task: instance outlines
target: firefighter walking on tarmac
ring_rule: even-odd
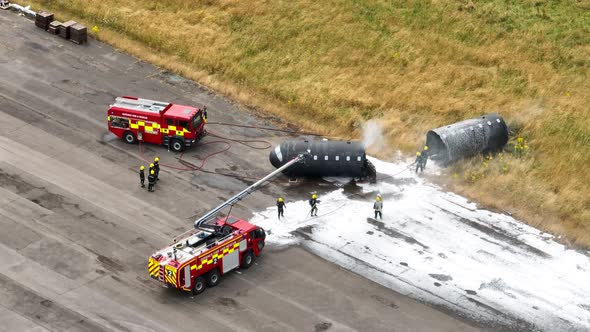
[[[377,194],[376,200],[373,207],[374,209],[374,219],[378,219],[377,218],[378,215],[382,221],[382,212],[383,204],[382,199],[380,194]]]
[[[150,173],[148,177],[148,190],[149,192],[153,192],[154,190],[154,186],[156,181],[155,172],[153,169],[149,171],[151,172]]]
[[[142,166],[140,166],[139,177],[140,175],[140,184],[143,189],[145,186],[145,174],[144,172],[145,168],[142,164]]]
[[[319,202],[321,201],[317,199],[317,195],[315,194],[313,194],[311,199],[309,200],[309,204],[311,207],[311,216],[317,216],[317,210],[318,212],[317,204],[321,203]]]
[[[155,178],[157,182],[158,180],[159,182],[159,173],[160,169],[159,164],[159,157],[155,157],[153,165],[154,165]]]
[[[284,217],[284,209],[286,209],[286,206],[284,202],[282,197],[279,197],[276,204],[278,209],[278,218],[280,221],[281,217]]]

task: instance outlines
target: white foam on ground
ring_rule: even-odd
[[[252,222],[270,231],[266,241],[270,244],[285,246],[299,242],[320,256],[406,295],[451,309],[475,319],[507,325],[520,330],[575,331],[590,330],[590,253],[571,250],[554,241],[553,237],[508,216],[481,209],[461,196],[446,192],[405,170],[406,163],[389,163],[371,159],[380,174],[395,175],[394,181],[383,180],[375,184],[361,184],[359,190],[351,195],[342,188],[320,196],[319,217],[310,217],[308,201],[287,202],[286,218],[278,220],[275,206],[254,215]],[[373,217],[372,204],[377,191],[384,197],[384,217],[382,223],[367,219]]]

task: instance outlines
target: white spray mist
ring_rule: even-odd
[[[381,124],[376,120],[369,120],[363,124],[363,144],[366,149],[370,148],[375,150],[380,151],[385,148],[385,139],[382,130]]]

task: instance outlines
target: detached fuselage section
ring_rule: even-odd
[[[285,141],[277,146],[270,152],[269,159],[271,163],[274,167],[279,168],[287,162],[300,154],[306,154],[304,162],[295,165],[283,172],[290,177],[324,177],[328,176],[339,177],[349,177],[361,179],[366,179],[372,182],[376,182],[376,171],[374,165],[367,159],[364,147],[361,142],[321,140],[301,139],[294,139]]]

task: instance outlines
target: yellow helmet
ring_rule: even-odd
[[[429,149],[428,146],[425,146],[424,149],[426,151]]]
[[[312,197],[312,199],[316,199],[317,198],[316,194],[313,194]]]
[[[283,202],[283,200],[280,196],[278,199],[279,202]]]
[[[150,168],[153,168],[154,166],[154,164],[152,163],[150,163]]]
[[[381,197],[379,196],[377,196],[376,200],[379,201],[381,201]]]
[[[157,162],[159,162],[159,158],[157,157],[155,157],[154,161]]]
[[[141,171],[142,169],[142,171],[146,168],[142,165],[140,168]]]
[[[421,153],[419,152],[416,153],[417,156],[421,156]]]
[[[156,171],[152,170],[151,169],[150,174],[155,174],[155,172]]]

